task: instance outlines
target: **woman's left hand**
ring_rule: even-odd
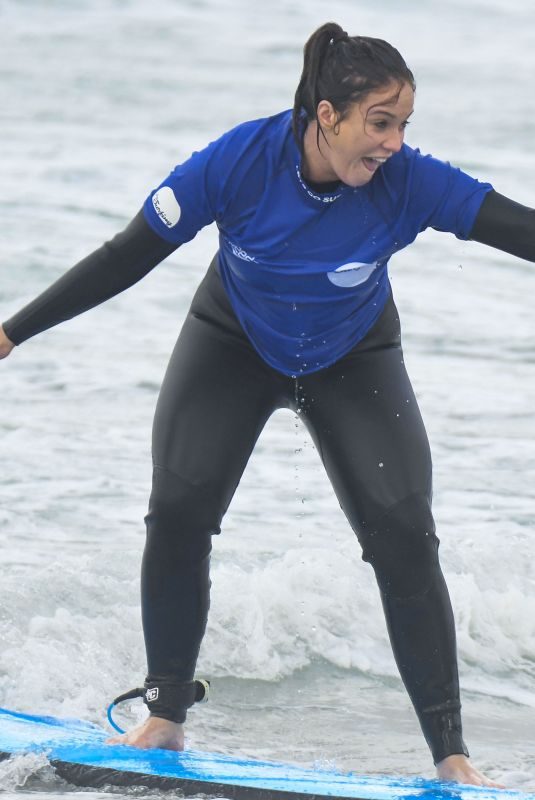
[[[6,335],[2,325],[0,325],[0,359],[6,358],[11,352],[14,349],[15,345]]]

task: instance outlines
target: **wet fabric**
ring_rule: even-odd
[[[379,169],[367,185],[355,189],[342,184],[330,192],[319,192],[304,181],[301,172],[301,156],[291,128],[290,110],[275,116],[241,124],[176,168],[146,200],[144,210],[148,223],[164,240],[179,245],[193,238],[200,229],[215,220],[220,231],[220,274],[235,314],[256,350],[268,364],[286,375],[310,374],[336,362],[366,335],[380,315],[389,293],[387,264],[392,255],[412,242],[422,230],[432,227],[467,239],[484,197],[492,188],[446,163],[405,145]]]
[[[450,601],[438,559],[438,544],[431,509],[432,477],[430,450],[418,407],[403,361],[398,314],[391,294],[376,325],[351,352],[329,369],[294,379],[272,369],[259,356],[243,332],[228,301],[217,268],[216,258],[194,299],[168,367],[156,409],[153,434],[153,483],[147,518],[147,540],[142,569],[142,610],[150,680],[192,680],[209,609],[209,563],[213,535],[220,533],[222,521],[255,444],[267,420],[276,409],[287,408],[297,412],[311,434],[341,506],[362,547],[363,557],[375,570],[396,660],[436,762],[452,753],[467,752],[462,739],[454,624]]]

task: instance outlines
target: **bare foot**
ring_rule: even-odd
[[[439,780],[448,781],[452,781],[463,784],[482,786],[504,789],[504,786],[491,780],[478,771],[471,763],[467,757],[461,754],[456,754],[448,757],[439,762],[436,767],[437,773]]]
[[[183,725],[179,723],[175,723],[158,717],[149,717],[146,721],[131,731],[111,738],[106,741],[107,744],[120,744],[127,745],[143,749],[152,749],[159,748],[177,751],[182,751],[184,748],[184,732]]]

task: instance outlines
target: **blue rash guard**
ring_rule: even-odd
[[[377,171],[368,184],[355,189],[342,184],[332,193],[318,193],[303,180],[300,172],[301,156],[291,128],[291,110],[275,116],[240,124],[175,168],[171,174],[144,202],[145,219],[157,234],[176,246],[191,240],[201,228],[215,220],[219,229],[220,247],[219,262],[222,279],[234,311],[254,347],[269,365],[288,376],[311,373],[335,363],[362,339],[377,320],[390,293],[387,265],[391,256],[414,240],[427,227],[454,233],[460,240],[468,238],[481,204],[492,185],[479,182],[458,169],[405,145]]]

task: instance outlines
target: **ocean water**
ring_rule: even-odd
[[[7,318],[76,261],[122,227],[174,164],[240,121],[274,113],[292,104],[304,40],[321,22],[335,18],[350,32],[381,36],[397,45],[415,72],[418,84],[416,108],[407,143],[454,163],[522,203],[535,205],[535,11],[531,0],[417,0],[409,4],[379,0],[275,0],[261,5],[238,0],[159,0],[0,0],[0,318]],[[150,426],[159,384],[187,306],[217,244],[213,227],[202,232],[135,287],[109,303],[24,344],[1,364],[0,645],[0,705],[24,711],[83,717],[103,724],[106,701],[143,679],[144,656],[139,618],[138,579],[150,478]],[[535,514],[533,265],[448,235],[429,231],[391,263],[391,278],[403,325],[405,356],[431,440],[435,471],[435,507],[442,559],[456,613],[466,736],[475,764],[512,788],[535,790]],[[188,741],[194,747],[360,771],[433,775],[433,767],[392,659],[374,579],[336,502],[315,451],[297,417],[279,411],[267,425],[234,500],[214,551],[212,608],[198,673],[212,678],[212,703],[189,714]],[[7,800],[28,792],[37,797],[104,797],[98,792],[79,792],[57,780],[45,759],[23,757],[0,764],[0,789]],[[128,725],[143,717],[135,705],[121,716]]]

